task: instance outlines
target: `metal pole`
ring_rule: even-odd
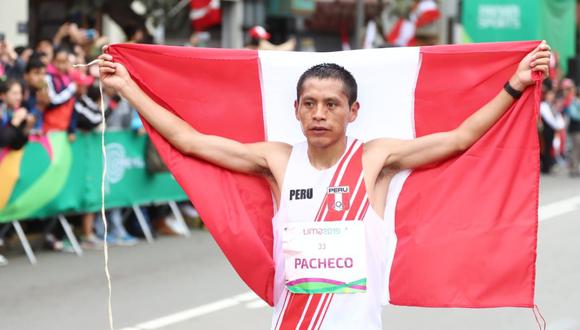
[[[170,201],[168,204],[174,216],[178,222],[184,229],[184,236],[188,237],[192,236],[187,225],[184,219],[180,210],[175,201]]]
[[[143,213],[139,205],[134,204],[132,207],[141,228],[146,239],[148,243],[153,243],[154,241],[153,236],[151,230]]]
[[[356,1],[355,20],[355,36],[354,34],[352,49],[360,49],[362,46],[361,38],[364,24],[364,4],[363,0],[358,0]]]
[[[442,3],[441,6],[442,17],[441,18],[441,29],[439,35],[439,43],[448,44],[454,43],[453,36],[453,31],[455,22],[458,16],[458,10],[459,2],[456,0],[449,0]]]
[[[189,232],[189,228],[183,219],[183,215],[182,215],[180,210],[175,201],[172,201],[168,203],[171,210],[171,212],[179,224],[183,229],[183,236],[190,237],[191,233]]]
[[[37,261],[28,241],[18,221],[13,221],[12,223],[15,230],[20,241],[31,264],[36,265]]]
[[[221,44],[222,48],[243,48],[243,33],[242,29],[243,13],[243,5],[242,1],[237,0],[235,1],[221,1],[222,9],[222,30],[221,35],[222,39]]]
[[[305,27],[305,18],[302,16],[298,16],[295,18],[296,28],[296,42],[297,40],[296,46],[296,50],[303,50],[303,39]]]
[[[83,252],[78,242],[70,225],[65,217],[61,214],[62,215],[58,215],[58,218],[60,223],[64,230],[66,235],[70,242],[77,256],[82,256]]]

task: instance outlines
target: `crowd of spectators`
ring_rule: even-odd
[[[3,151],[23,148],[29,137],[56,131],[66,132],[70,143],[74,143],[77,134],[99,129],[103,121],[100,109],[101,97],[98,85],[98,70],[96,66],[72,67],[76,64],[88,63],[97,57],[108,40],[91,27],[73,22],[65,22],[51,39],[38,40],[34,45],[13,47],[8,39],[0,38],[0,157]],[[580,101],[574,81],[563,77],[555,55],[550,79],[544,81],[538,123],[541,151],[541,173],[546,174],[557,171],[565,171],[572,177],[580,177]],[[135,110],[123,99],[111,90],[104,90],[105,121],[109,130],[131,130],[136,134],[146,134]],[[110,224],[109,243],[121,245],[135,245],[143,234],[137,226],[126,221],[128,210],[117,208],[108,210],[107,217]],[[103,246],[104,226],[96,214],[89,213],[78,216],[78,231],[82,247],[98,249]],[[279,49],[290,50],[295,48],[296,40],[292,38],[282,45],[269,44],[270,35],[263,27],[257,26],[248,31],[246,49]],[[39,221],[45,244],[49,248],[61,251],[72,251],[71,246],[54,227],[54,222]],[[172,234],[176,232],[165,220],[169,212],[162,207],[142,208],[158,233]],[[126,27],[128,42],[143,42],[150,39],[144,29]],[[209,37],[202,33],[193,33],[188,45],[197,46]],[[181,208],[188,217],[197,217],[197,213],[189,203],[182,204]],[[421,16],[419,4],[433,1],[415,1],[412,9],[418,12],[410,16],[417,18]],[[434,17],[426,27],[436,23],[438,16]],[[0,265],[6,262],[0,254]]]
[[[86,64],[93,60],[100,54],[102,46],[107,43],[107,39],[99,35],[98,31],[89,27],[84,27],[74,22],[65,22],[58,30],[52,39],[43,39],[30,46],[13,46],[10,41],[4,38],[0,38],[0,154],[23,148],[28,141],[34,137],[52,132],[66,132],[69,142],[74,143],[77,135],[87,131],[100,130],[103,120],[100,108],[101,99],[98,84],[98,66],[79,67],[75,64]],[[131,130],[138,134],[146,134],[136,112],[130,105],[111,90],[104,90],[105,121],[108,130]],[[128,223],[122,215],[128,213],[119,208],[108,210],[109,232],[108,243],[119,245],[135,245],[139,241],[135,236],[141,235],[139,228]],[[94,212],[78,216],[80,224],[76,230],[83,248],[98,249],[103,247],[104,228]],[[34,225],[34,221],[26,221],[27,229],[41,231],[45,247],[59,251],[73,251],[71,244],[54,224],[57,221],[47,221],[43,220]],[[175,234],[178,232],[165,221],[169,212],[163,207],[152,207],[144,211],[159,234]],[[181,209],[189,216],[196,218],[197,214],[190,204],[181,204]],[[134,29],[135,33],[127,37],[128,42],[138,42],[143,39],[138,33],[141,29]],[[0,254],[0,265],[6,264],[6,259]],[[0,236],[0,246],[7,230],[0,230],[4,235]],[[138,228],[131,232],[126,227]]]
[[[540,117],[538,123],[540,138],[540,161],[542,174],[549,174],[555,172],[567,172],[570,177],[580,177],[580,101],[576,84],[572,79],[563,77],[558,64],[557,54],[553,58],[551,77],[545,80],[542,87],[542,100],[540,106]]]

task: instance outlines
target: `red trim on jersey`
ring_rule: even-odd
[[[332,185],[333,186],[349,186],[350,192],[354,189],[362,171],[362,144],[361,144],[351,159],[345,170],[344,174],[339,182]],[[344,217],[345,210],[339,211],[334,210],[329,208],[323,221],[339,221]],[[350,205],[349,209],[356,209],[361,206],[354,204]],[[357,142],[355,141],[353,144]],[[328,208],[328,204],[326,207]]]
[[[321,316],[322,316],[325,306],[329,300],[332,295],[330,294],[322,294],[322,300],[319,305],[321,305],[321,307],[318,312],[318,313],[315,312],[316,314],[311,323],[309,326],[309,328],[311,328],[315,327],[318,322],[322,320]]]
[[[301,328],[303,328],[308,329],[310,324],[315,316],[316,311],[318,307],[322,300],[323,296],[322,294],[314,294],[310,295],[306,295],[308,296],[312,296],[312,298],[309,305],[307,309],[304,313],[305,315],[300,327]]]
[[[361,220],[364,219],[365,216],[370,206],[370,203],[367,197],[366,203],[364,205],[363,210],[359,219],[357,220]]]
[[[283,304],[282,305],[282,310],[278,316],[278,318],[274,327],[274,329],[277,329],[278,327],[278,325],[281,319],[284,314],[284,312],[286,309],[286,308],[288,301],[288,297],[290,296],[289,291],[286,291],[286,295],[285,295]]]
[[[360,186],[359,190],[356,193],[356,195],[353,200],[351,204],[352,205],[361,205],[366,196],[366,188],[364,180],[364,175],[363,177]],[[353,207],[351,207],[348,211],[347,215],[345,219],[346,220],[354,220],[357,214],[358,210],[357,208]],[[364,217],[360,216],[361,220]],[[362,176],[362,171],[361,174]]]
[[[328,310],[330,306],[332,300],[334,296],[335,295],[330,295],[330,297],[325,307],[324,311],[322,315],[322,318],[319,324],[317,329],[320,329],[321,325],[322,326],[324,319],[326,316]]]
[[[358,140],[354,140],[351,144],[347,151],[343,156],[339,163],[331,181],[331,186],[334,186],[336,182],[338,175],[344,164],[344,163],[353,149],[357,141]],[[323,213],[327,206],[327,201],[328,197],[326,193],[321,204],[318,212],[314,221],[319,221],[323,220],[321,218]]]

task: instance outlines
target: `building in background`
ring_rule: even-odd
[[[28,43],[28,22],[29,14],[27,1],[0,0],[0,36],[13,43],[19,45]]]
[[[350,48],[393,46],[388,37],[397,28],[397,22],[406,20],[419,44],[547,39],[563,60],[561,65],[566,69],[570,58],[570,75],[580,70],[580,65],[576,65],[577,44],[577,2],[573,0],[208,0],[24,0],[20,1],[0,0],[0,31],[15,45],[33,44],[39,40],[52,37],[64,21],[74,21],[83,28],[96,30],[108,36],[111,42],[124,41],[137,31],[143,31],[148,37],[144,41],[179,45],[195,43],[202,46],[240,48],[247,43],[247,31],[255,25],[264,26],[272,36],[270,41],[275,44],[284,42],[293,35],[297,38],[299,50],[333,51]],[[436,7],[437,17],[434,24],[420,27],[422,7]],[[190,38],[195,30],[203,30],[203,33]]]

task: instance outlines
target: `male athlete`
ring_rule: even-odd
[[[321,64],[308,69],[300,78],[297,85],[297,98],[293,105],[307,142],[293,146],[279,142],[265,142],[245,144],[222,137],[203,134],[153,101],[131,78],[126,69],[107,54],[100,55],[100,71],[103,84],[116,90],[133,105],[146,120],[169,142],[181,152],[233,171],[261,175],[267,180],[275,198],[278,211],[273,219],[275,274],[273,329],[381,329],[381,307],[385,291],[386,229],[382,217],[390,181],[399,170],[415,168],[445,159],[468,149],[496,122],[527,87],[533,84],[532,71],[541,71],[547,76],[551,49],[544,41],[520,62],[515,73],[493,99],[470,116],[456,129],[409,140],[382,138],[363,143],[346,135],[347,125],[357,118],[359,108],[356,81],[348,71],[336,64]],[[341,198],[343,194],[351,194],[352,199]],[[297,187],[314,187],[304,191]]]

